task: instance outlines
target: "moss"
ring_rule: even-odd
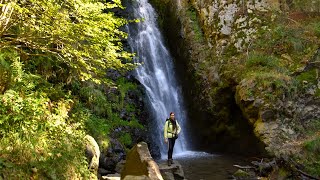
[[[313,27],[311,27],[313,30],[315,34],[319,39],[320,37],[320,22],[315,22],[310,25]]]
[[[256,137],[260,137],[260,136],[259,132],[263,131],[265,128],[265,126],[261,119],[259,119],[255,121],[254,124],[254,132],[256,136]],[[262,139],[261,141],[263,142]]]
[[[187,14],[191,20],[192,22],[192,28],[195,34],[195,37],[198,42],[202,42],[204,40],[204,36],[200,25],[198,19],[196,9],[195,10],[192,6],[188,9]]]
[[[306,142],[304,145],[304,147],[307,151],[316,153],[316,154],[320,155],[320,137],[317,138],[311,141]]]
[[[308,82],[306,83],[316,84],[317,82],[317,74],[316,69],[312,69],[312,70],[304,72],[297,76],[296,78],[299,83],[303,83]]]
[[[259,53],[253,53],[251,54],[250,54],[246,62],[246,68],[264,67],[265,67],[269,69],[275,68],[274,69],[279,67],[280,63],[279,64],[279,59],[273,56],[263,54]]]
[[[234,173],[235,178],[236,177],[241,178],[245,178],[250,176],[248,173],[240,169],[238,170]]]
[[[236,47],[232,44],[230,45],[228,45],[225,49],[223,53],[223,55],[227,58],[231,57],[235,55],[238,55],[239,53]]]
[[[288,177],[290,174],[290,172],[287,172],[289,171],[283,168],[281,168],[280,167],[279,172],[280,179],[284,179]]]
[[[310,141],[308,141],[304,143],[305,154],[304,159],[301,160],[304,165],[305,165],[307,172],[311,173],[313,175],[319,175],[320,173],[320,138],[319,136],[314,139]]]
[[[320,89],[318,88],[315,93],[316,98],[317,97],[320,97]]]

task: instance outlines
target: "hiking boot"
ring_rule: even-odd
[[[171,164],[175,164],[174,163],[173,159],[170,159]]]
[[[169,166],[171,166],[171,160],[167,160],[168,167]]]

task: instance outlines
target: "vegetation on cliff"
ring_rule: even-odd
[[[241,147],[235,143],[245,139],[245,129],[241,129],[239,124],[249,124],[256,137],[262,142],[270,154],[287,159],[294,159],[302,169],[314,175],[320,175],[319,160],[317,154],[318,148],[319,128],[318,124],[320,116],[319,111],[319,61],[320,53],[319,46],[320,42],[319,29],[320,25],[319,2],[294,0],[290,1],[220,1],[216,0],[200,1],[195,0],[187,1],[169,2],[165,0],[152,0],[159,11],[163,29],[169,37],[171,46],[178,64],[184,64],[189,82],[191,78],[193,83],[189,85],[190,93],[186,92],[192,101],[192,109],[199,109],[200,114],[205,114],[203,119],[197,121],[195,125],[202,129],[200,133],[202,143],[212,144],[222,139],[222,143],[226,143]],[[240,108],[241,113],[237,114],[236,108],[232,108],[233,102]],[[232,137],[228,141],[224,140],[227,136]],[[163,14],[172,14],[167,17]],[[171,35],[174,31],[177,35]]]
[[[1,1],[0,24],[0,161],[0,179],[65,179],[88,178],[89,173],[85,156],[85,145],[83,139],[86,133],[94,136],[103,149],[108,146],[108,137],[115,128],[123,126],[128,127],[142,128],[133,114],[127,121],[120,116],[120,111],[125,109],[129,112],[134,111],[134,105],[123,102],[128,91],[135,88],[133,84],[123,79],[115,78],[108,78],[106,74],[107,70],[117,73],[124,73],[137,66],[130,61],[133,55],[123,50],[123,46],[121,42],[127,35],[118,29],[128,22],[124,19],[117,17],[109,10],[116,7],[122,8],[119,0],[115,0],[111,3],[104,4],[97,0],[68,0],[64,1],[54,0],[24,0],[20,1]],[[131,145],[131,136],[124,130],[116,135],[124,145]]]
[[[295,18],[295,14],[289,14],[287,15],[283,12],[272,12],[276,15],[273,21],[269,20],[268,29],[261,29],[256,34],[256,38],[247,47],[244,51],[237,51],[233,44],[229,45],[221,56],[216,56],[216,59],[224,60],[219,71],[220,77],[225,83],[236,82],[238,85],[236,91],[236,100],[241,109],[243,114],[254,127],[254,131],[256,135],[268,148],[268,152],[279,157],[293,158],[297,162],[299,162],[299,168],[310,173],[315,176],[320,175],[319,158],[317,155],[319,146],[318,139],[319,126],[315,126],[311,128],[311,124],[317,123],[319,121],[317,113],[312,115],[307,119],[304,117],[310,107],[316,109],[315,105],[319,98],[318,91],[319,93],[319,62],[315,60],[319,58],[319,46],[320,42],[319,29],[319,16],[301,12],[298,12],[299,16]],[[287,106],[293,102],[302,103],[289,110]],[[314,134],[310,137],[307,133],[311,129]],[[220,86],[221,82],[217,87],[212,87],[214,92]],[[217,93],[212,93],[210,97],[216,97]],[[304,104],[308,102],[310,106]],[[304,18],[302,22],[300,18]],[[299,112],[301,108],[303,112]]]

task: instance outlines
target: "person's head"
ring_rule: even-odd
[[[174,120],[175,119],[175,115],[174,112],[170,112],[170,119]]]

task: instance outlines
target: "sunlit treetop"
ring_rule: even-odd
[[[10,0],[12,1],[0,0],[1,11],[0,20],[0,50],[8,49],[14,49],[23,57],[22,60],[27,61],[29,56],[42,56],[53,55],[61,62],[67,64],[72,71],[73,77],[80,80],[93,80],[98,83],[104,75],[106,69],[115,69],[121,71],[129,70],[135,67],[135,64],[129,63],[132,58],[133,54],[123,51],[121,40],[127,37],[127,34],[118,29],[127,23],[126,20],[115,16],[111,11],[102,11],[107,9],[119,7],[122,8],[120,0],[115,0],[111,3],[103,3],[97,0]]]

